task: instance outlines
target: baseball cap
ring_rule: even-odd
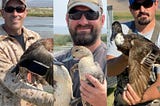
[[[67,7],[67,12],[69,12],[73,7],[80,6],[85,6],[89,8],[94,11],[101,11],[101,8],[103,11],[103,7],[102,2],[101,0],[69,0]]]
[[[2,0],[2,8],[5,8],[6,4],[11,0]],[[17,0],[23,3],[25,6],[26,4],[25,0]]]
[[[129,0],[129,4],[131,5],[137,0]],[[155,2],[157,0],[150,0],[150,1]],[[149,1],[149,0],[148,0],[148,1]]]

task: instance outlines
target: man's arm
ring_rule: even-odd
[[[43,85],[39,84],[38,83],[36,87],[31,85],[32,84],[30,84],[19,79],[17,77],[15,73],[11,73],[11,70],[9,70],[6,74],[4,79],[2,80],[1,81],[7,89],[8,89],[14,94],[25,100],[35,104],[39,106],[44,105],[50,106],[50,105],[54,103],[54,95],[53,97],[54,92],[52,91],[54,91],[52,86],[48,85]]]
[[[114,76],[118,75],[122,72],[124,71],[128,64],[128,57],[124,55],[120,55],[119,57],[116,57],[109,55],[107,57],[108,62],[107,60],[107,74],[110,78],[110,76]]]
[[[123,92],[123,99],[130,105],[134,105],[136,104],[145,102],[150,101],[155,99],[159,99],[160,97],[160,73],[159,75],[158,73],[156,82],[149,87],[145,92],[142,99],[137,95],[129,84],[127,86],[127,90]]]

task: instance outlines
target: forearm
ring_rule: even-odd
[[[108,57],[107,60],[108,58],[107,65],[107,75],[110,76],[114,76],[118,75],[122,72],[123,72],[125,68],[126,68],[128,64],[128,60],[126,56],[122,55],[121,56],[114,58],[112,58]]]
[[[146,91],[143,96],[142,101],[143,102],[149,101],[160,98],[160,76],[158,73],[158,77],[155,83],[150,86]]]
[[[17,75],[16,77],[15,73],[11,73],[11,70],[9,70],[6,74],[5,78],[3,79],[5,80],[1,80],[2,84],[7,88],[14,94],[25,100],[33,103],[39,106],[41,105],[39,104],[46,104],[50,106],[49,104],[53,103],[54,100],[53,95],[53,87],[52,87],[48,85],[44,86],[44,85],[37,87],[36,85],[36,87],[31,85],[26,82],[24,82],[19,79],[17,79]]]
[[[23,99],[30,102],[31,103],[33,103],[37,105],[38,106],[53,106],[54,102],[54,96],[52,92],[52,94],[50,93],[45,92],[40,90],[32,89],[27,89],[23,88],[25,89],[21,88],[23,89],[18,89],[15,91],[17,95],[18,96]]]

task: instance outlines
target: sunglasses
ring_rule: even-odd
[[[152,7],[153,3],[153,1],[151,0],[146,0],[142,3],[140,3],[134,2],[130,7],[135,10],[139,10],[141,7],[142,5],[144,8],[148,8]]]
[[[17,13],[23,13],[25,11],[26,7],[27,6],[19,6],[15,7],[9,6],[7,6],[4,8],[5,12],[9,13],[13,13],[14,11],[15,9]]]
[[[100,14],[97,10],[96,12],[91,10],[85,11],[76,10],[74,9],[75,10],[70,10],[69,14],[69,18],[73,20],[77,20],[81,19],[81,18],[84,13],[84,15],[87,20],[97,20],[99,18],[99,14]]]

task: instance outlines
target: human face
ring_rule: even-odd
[[[147,25],[154,20],[155,20],[155,17],[156,11],[158,7],[158,2],[157,0],[154,2],[146,0],[138,0],[134,3],[135,4],[130,6],[130,10],[136,22],[141,25]],[[134,5],[138,6],[139,4],[139,10],[137,7],[136,9],[132,6],[136,6]]]
[[[94,44],[100,36],[101,29],[104,23],[104,15],[102,15],[100,14],[98,18],[93,20],[87,19],[85,15],[83,13],[82,15],[80,19],[71,19],[69,16],[69,14],[67,14],[66,19],[70,33],[74,44],[75,45],[90,46]],[[91,11],[90,10],[88,7],[82,6],[78,6],[73,8],[77,11],[85,11],[84,13],[86,13],[86,11]]]
[[[1,9],[3,10],[1,12],[5,22],[4,26],[6,31],[9,32],[14,31],[21,30],[22,26],[23,26],[24,18],[26,17],[27,13],[26,9],[22,12],[17,12],[17,11],[15,8],[13,12],[6,12],[5,9]],[[13,8],[19,7],[26,6],[19,1],[17,0],[11,0],[7,3],[6,7],[15,7]]]

